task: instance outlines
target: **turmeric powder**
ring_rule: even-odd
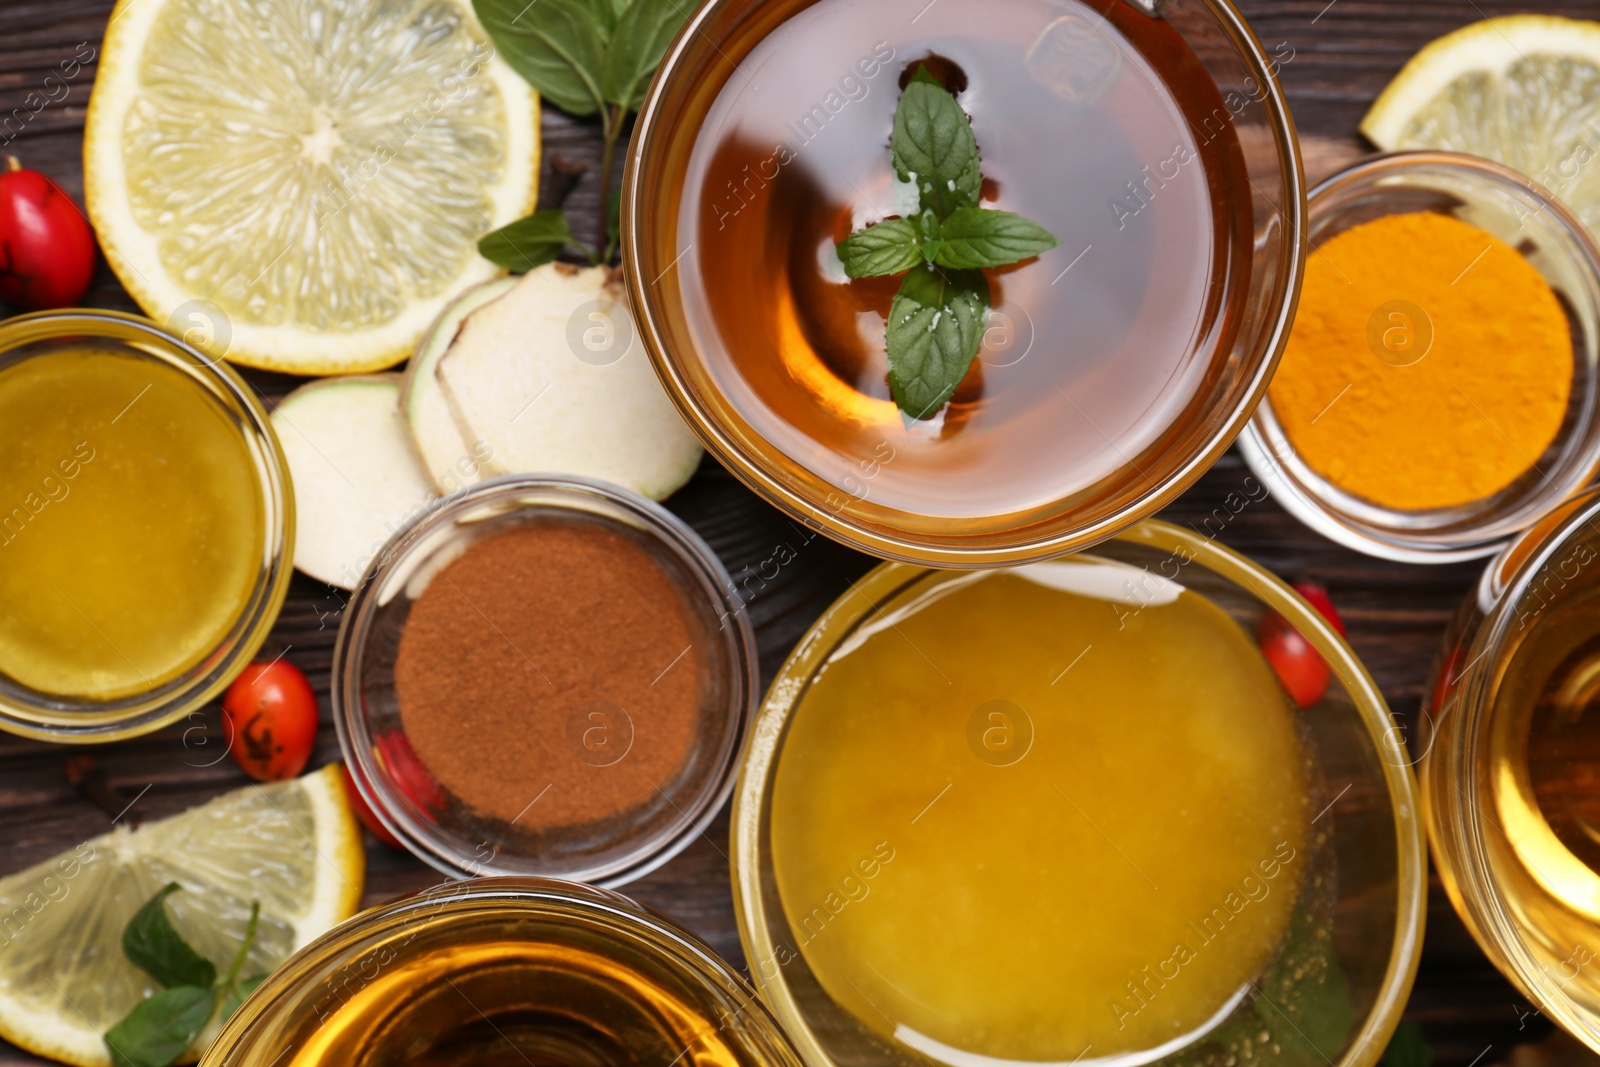
[[[1547,281],[1520,253],[1497,237],[1450,216],[1426,212],[1382,217],[1349,229],[1324,243],[1310,258],[1292,334],[1269,394],[1272,410],[1299,456],[1316,472],[1346,492],[1385,507],[1407,511],[1446,508],[1483,499],[1507,487],[1537,464],[1563,424],[1572,387],[1574,359],[1567,318]]]

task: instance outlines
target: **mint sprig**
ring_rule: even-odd
[[[508,270],[521,273],[557,259],[567,245],[580,249],[592,263],[608,262],[616,246],[610,192],[615,150],[630,113],[637,110],[665,53],[695,5],[687,0],[538,0],[537,6],[524,0],[473,0],[474,10],[502,58],[549,102],[574,116],[600,115],[603,146],[600,173],[601,228],[592,248],[573,237],[562,210],[547,209],[488,234],[479,243],[480,254]]]
[[[177,883],[168,883],[139,910],[125,928],[122,943],[125,956],[166,988],[143,1000],[103,1035],[115,1067],[169,1067],[189,1048],[215,1015],[220,998],[224,1005],[223,1019],[266,977],[256,976],[239,983],[238,976],[254,944],[259,922],[259,902],[254,902],[242,942],[226,975],[218,982],[215,965],[192,949],[172,925],[164,904],[167,897],[181,889]]]
[[[919,208],[915,217],[893,217],[854,232],[836,247],[847,275],[853,279],[907,273],[891,305],[886,331],[890,388],[898,408],[909,419],[926,419],[947,404],[981,348],[992,293],[981,269],[1005,266],[1040,255],[1059,244],[1051,233],[1022,215],[981,207],[981,158],[969,117],[952,94],[920,64],[903,91],[896,110],[890,148],[895,176],[916,188]]]

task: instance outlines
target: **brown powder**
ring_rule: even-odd
[[[685,765],[695,733],[704,657],[693,645],[694,626],[688,605],[672,576],[640,545],[623,534],[590,524],[547,521],[515,528],[478,541],[434,577],[413,605],[403,630],[394,671],[403,726],[417,755],[444,787],[476,811],[534,832],[600,821],[659,798],[659,792]]]

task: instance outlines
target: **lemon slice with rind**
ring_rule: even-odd
[[[109,24],[85,130],[86,201],[109,264],[146,312],[212,352],[246,365],[308,375],[379,370],[405,358],[430,322],[456,293],[499,272],[475,250],[480,235],[531,212],[536,197],[539,153],[538,96],[496,53],[466,0],[120,0]]]
[[[1361,123],[1361,131],[1381,149],[1439,149],[1463,152],[1498,161],[1534,179],[1573,209],[1592,231],[1600,232],[1600,23],[1549,16],[1521,15],[1482,20],[1436,40],[1417,53],[1382,93]]]
[[[247,786],[173,817],[131,830],[121,826],[53,859],[0,880],[0,1036],[29,1051],[83,1067],[108,1067],[111,1061],[101,1035],[159,986],[124,957],[120,940],[128,919],[165,884],[176,881],[184,890],[167,898],[166,906],[178,931],[223,974],[240,944],[253,899],[262,904],[258,935],[242,975],[269,972],[296,950],[355,912],[364,883],[364,857],[360,838],[336,764],[296,780]],[[194,1053],[214,1034],[204,1034]]]

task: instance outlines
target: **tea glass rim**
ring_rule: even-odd
[[[1339,489],[1306,466],[1273,414],[1270,397],[1265,394],[1237,442],[1244,460],[1284,509],[1314,531],[1343,546],[1374,557],[1409,563],[1452,563],[1489,557],[1586,485],[1600,467],[1600,384],[1590,386],[1588,432],[1590,438],[1581,467],[1574,467],[1559,484],[1543,481],[1506,515],[1494,508],[1475,518],[1468,511],[1480,502],[1453,508],[1408,512],[1361,500]],[[1398,175],[1439,173],[1534,203],[1534,214],[1548,216],[1562,234],[1578,245],[1578,257],[1559,245],[1553,251],[1586,282],[1586,292],[1570,296],[1584,299],[1600,323],[1600,245],[1578,217],[1539,183],[1503,164],[1469,154],[1437,150],[1374,153],[1319,181],[1308,196],[1306,233],[1316,230],[1319,204],[1338,193]],[[1453,536],[1428,539],[1429,523],[1457,515],[1472,520]],[[1452,184],[1446,191],[1459,194],[1463,187]],[[1574,435],[1585,429],[1582,423],[1573,426]]]
[[[759,668],[753,631],[733,582],[717,555],[688,524],[655,501],[616,485],[583,476],[560,474],[518,474],[486,479],[445,498],[395,533],[369,563],[344,612],[333,649],[331,697],[333,718],[343,758],[352,768],[351,778],[381,824],[413,855],[452,879],[486,876],[550,878],[606,888],[621,886],[654,871],[688,847],[709,826],[733,789],[738,760],[759,696]],[[362,670],[377,610],[381,607],[379,575],[388,568],[404,565],[412,552],[425,551],[460,518],[483,508],[507,505],[505,514],[566,512],[594,516],[597,512],[581,506],[584,500],[598,500],[625,513],[640,533],[665,545],[692,566],[699,578],[719,591],[716,609],[725,626],[732,627],[729,690],[731,728],[726,742],[707,765],[717,768],[708,787],[688,810],[681,809],[655,841],[642,844],[598,870],[561,874],[497,865],[496,855],[486,860],[450,834],[432,833],[383,791],[387,777],[377,770],[374,737],[369,729]],[[622,522],[605,514],[606,522]]]
[[[1349,694],[1381,761],[1396,835],[1398,900],[1393,941],[1381,986],[1359,1030],[1336,1067],[1372,1067],[1382,1055],[1404,1009],[1419,964],[1426,911],[1426,844],[1410,757],[1378,687],[1349,646],[1321,614],[1266,568],[1204,536],[1159,520],[1145,520],[1112,538],[1164,552],[1184,552],[1195,562],[1255,595],[1308,639]],[[752,981],[810,1067],[837,1067],[813,1032],[780,967],[770,979],[759,962],[779,958],[770,931],[768,898],[762,893],[762,799],[781,752],[785,726],[805,693],[805,683],[862,618],[911,581],[938,570],[891,560],[877,566],[827,609],[797,645],[775,676],[752,727],[729,818],[735,918]]]
[[[681,130],[661,129],[660,110],[692,48],[713,16],[735,5],[759,4],[766,0],[707,0],[689,19],[665,55],[638,111],[636,131],[628,149],[621,193],[622,258],[629,296],[644,346],[669,397],[710,454],[758,496],[792,518],[848,546],[879,558],[948,569],[969,569],[1041,561],[1106,540],[1167,506],[1196,482],[1244,431],[1267,389],[1284,350],[1299,297],[1307,254],[1305,177],[1300,145],[1289,104],[1265,49],[1232,0],[1190,0],[1211,12],[1229,31],[1236,52],[1260,87],[1286,191],[1275,225],[1293,234],[1275,285],[1282,294],[1270,328],[1253,354],[1257,364],[1227,419],[1196,452],[1130,504],[1092,524],[1051,535],[1017,538],[1027,526],[985,536],[997,543],[964,544],[850,519],[768,469],[770,447],[746,450],[702,401],[681,367],[700,358],[669,352],[658,313],[648,294],[655,286],[642,272],[641,219],[645,218],[643,169],[657,142],[681,136]]]
[[[291,579],[295,534],[295,502],[287,461],[271,421],[254,392],[234,368],[204,353],[147,317],[118,311],[74,308],[42,311],[17,316],[0,323],[0,358],[25,345],[49,345],[81,338],[106,338],[185,373],[214,395],[235,406],[244,439],[261,461],[251,466],[262,501],[261,564],[239,615],[216,645],[187,670],[159,686],[114,701],[94,701],[57,697],[36,701],[0,690],[0,730],[36,740],[70,744],[101,744],[145,735],[189,716],[223,690],[251,660],[275,624]]]

